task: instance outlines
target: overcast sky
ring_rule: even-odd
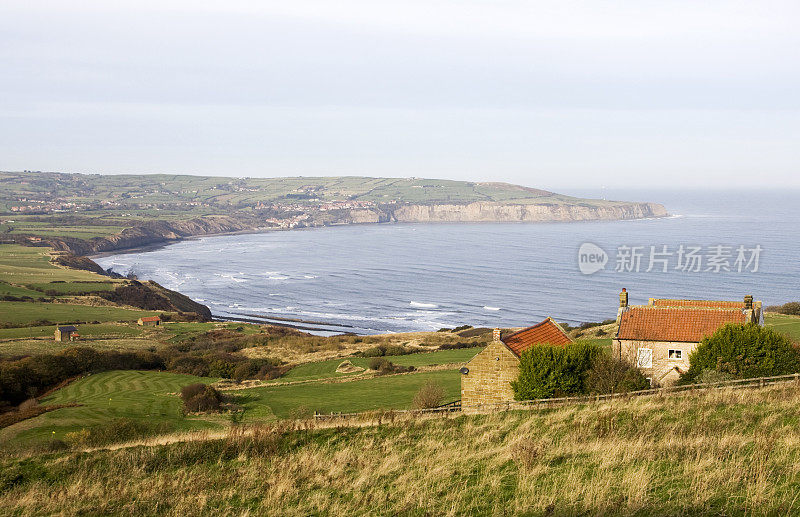
[[[800,185],[800,1],[652,1],[382,0],[190,1],[77,1],[1,0],[0,5],[0,170],[53,170],[75,172],[213,174],[239,176],[332,175],[414,176],[511,182],[553,189],[561,187]]]

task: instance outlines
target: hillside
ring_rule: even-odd
[[[186,237],[219,233],[346,224],[402,222],[530,222],[634,219],[667,215],[664,207],[655,203],[612,201],[576,198],[538,189],[502,183],[482,183],[412,178],[323,177],[267,178],[241,178],[163,175],[91,175],[31,172],[0,172],[0,234],[7,242],[42,243],[78,254],[87,254],[163,243]]]
[[[794,384],[749,391],[727,390],[676,397],[638,399],[549,410],[427,420],[411,419],[363,427],[325,429],[308,421],[233,430],[222,438],[199,435],[170,444],[84,452],[56,452],[24,458],[8,457],[0,461],[0,514],[91,513],[170,515],[202,514],[297,515],[319,514],[438,515],[516,514],[537,515],[791,515],[799,512],[800,468],[800,432],[797,415],[800,393]]]

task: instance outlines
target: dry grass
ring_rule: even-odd
[[[653,398],[535,412],[518,412],[485,416],[412,419],[377,414],[353,427],[328,427],[303,421],[234,432],[225,436],[197,435],[188,441],[162,439],[161,444],[87,453],[59,453],[40,457],[0,460],[0,512],[24,515],[59,513],[279,515],[336,514],[430,514],[633,515],[793,515],[800,512],[800,431],[797,424],[800,393],[795,385],[755,390],[724,391],[660,399]]]

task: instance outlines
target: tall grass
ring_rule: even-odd
[[[236,428],[223,438],[83,453],[56,453],[37,457],[0,460],[0,513],[238,514],[306,515],[311,514],[430,514],[631,515],[792,515],[800,512],[800,388],[787,385],[758,390],[726,390],[678,397],[641,399],[537,411],[413,420],[380,414],[381,426],[321,428],[308,420],[255,428]]]

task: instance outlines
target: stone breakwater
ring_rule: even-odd
[[[314,227],[347,224],[405,223],[532,222],[568,222],[602,220],[626,220],[668,216],[667,211],[662,205],[654,203],[618,202],[597,205],[589,204],[507,204],[491,202],[476,202],[467,204],[403,205],[390,205],[367,209],[339,210],[334,213],[309,210],[309,218],[296,227]],[[245,217],[229,216],[210,216],[186,221],[150,221],[138,224],[113,235],[85,240],[71,238],[16,236],[15,240],[28,244],[50,246],[57,250],[70,252],[77,255],[88,255],[162,245],[190,237],[239,232],[266,231],[270,229],[261,218],[250,216]]]

